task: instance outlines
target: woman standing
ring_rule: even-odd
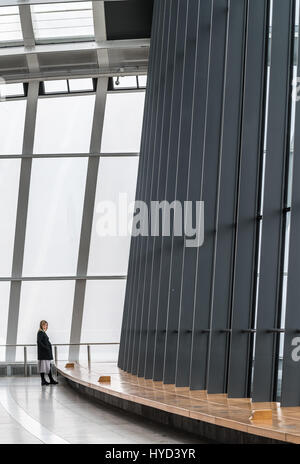
[[[59,383],[53,379],[52,375],[51,370],[51,362],[53,359],[52,346],[46,333],[47,329],[48,329],[48,325],[47,321],[43,320],[40,323],[40,327],[37,335],[38,357],[38,371],[41,377],[41,386],[53,384],[55,385]],[[46,373],[49,377],[50,383],[44,379]]]

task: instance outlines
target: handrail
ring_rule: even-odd
[[[90,370],[91,364],[91,346],[99,346],[116,345],[120,345],[120,342],[96,342],[94,343],[53,343],[54,351],[54,355],[55,363],[59,362],[58,361],[58,346],[87,346],[87,352],[88,366]],[[24,351],[24,356],[23,360],[24,366],[24,376],[28,376],[28,366],[27,347],[36,347],[38,344],[1,344],[0,347],[6,347],[4,348],[13,347],[23,347]],[[14,363],[8,363],[13,365]]]
[[[96,343],[97,342],[93,343],[52,343],[53,346],[74,346],[101,345],[118,345],[121,343],[119,342],[100,342]],[[0,344],[0,347],[33,347],[37,346],[37,344]]]

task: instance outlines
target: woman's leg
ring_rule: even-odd
[[[50,380],[50,384],[52,384],[57,385],[58,383],[59,382],[55,381],[52,375],[51,369],[51,365],[50,368],[50,370],[48,374]]]
[[[49,381],[48,383],[45,379],[45,375],[44,373],[40,373],[41,379],[41,384],[44,385],[49,385]]]

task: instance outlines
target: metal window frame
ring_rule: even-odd
[[[88,161],[86,183],[80,240],[77,267],[77,274],[87,274],[90,246],[92,228],[99,167],[99,157],[90,157]],[[105,110],[108,81],[107,78],[99,78],[97,85],[97,89],[92,127],[90,146],[90,152],[100,152],[103,131]],[[79,343],[81,338],[81,334],[84,306],[86,286],[86,280],[77,280],[75,286],[73,309],[70,337],[70,343]],[[79,346],[71,346],[69,352],[69,360],[78,359],[79,353]]]
[[[17,279],[21,277],[22,273],[25,243],[25,239],[27,219],[29,195],[32,162],[32,158],[24,158],[21,162],[21,167],[19,185],[19,191],[16,221],[13,258],[12,267],[12,277]],[[38,99],[39,82],[32,82],[28,88],[27,104],[25,118],[22,153],[33,153],[34,140]],[[17,340],[17,336],[20,304],[21,280],[11,282],[8,317],[6,344],[16,344]],[[6,349],[6,361],[11,362],[15,361],[16,351],[15,347],[11,347]]]

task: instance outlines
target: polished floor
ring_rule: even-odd
[[[77,393],[61,380],[58,386],[41,387],[39,377],[0,377],[0,444],[50,444],[54,443],[63,444],[163,444],[187,444],[202,443],[196,437],[161,426],[126,413],[110,408],[105,405],[98,406]]]
[[[61,362],[57,364],[60,373],[68,378],[89,388],[95,389],[114,396],[175,414],[243,432],[284,442],[300,444],[300,407],[290,407],[282,408],[279,403],[253,403],[249,398],[233,399],[228,398],[226,394],[209,394],[205,391],[192,391],[187,388],[177,388],[173,385],[165,385],[161,382],[155,382],[129,374],[118,368],[116,363],[93,363],[89,366],[85,363],[75,364],[73,368],[66,368],[65,363]],[[98,383],[99,375],[108,375],[112,377],[110,383]],[[270,413],[270,417],[265,417],[265,413]]]

